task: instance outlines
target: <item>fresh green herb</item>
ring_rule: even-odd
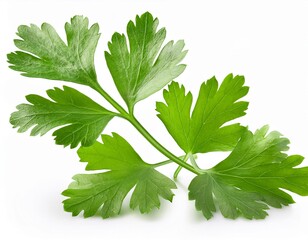
[[[137,16],[135,25],[131,20],[127,26],[127,33],[129,44],[128,48],[126,36],[123,34],[116,33],[112,36],[112,40],[108,45],[110,53],[105,51],[106,61],[114,81],[120,94],[125,101],[130,111],[137,102],[145,98],[158,91],[184,71],[186,65],[178,65],[185,56],[188,51],[183,51],[184,45],[184,41],[179,41],[176,43],[170,41],[161,49],[166,36],[166,30],[163,28],[157,31],[158,23],[158,19],[153,19],[152,15],[144,13],[141,17]]]
[[[71,145],[71,148],[77,147],[80,142],[83,146],[90,146],[94,143],[108,123],[117,114],[107,110],[80,92],[70,87],[64,86],[62,90],[58,88],[46,91],[48,95],[54,102],[37,95],[28,95],[26,98],[30,104],[21,104],[17,106],[18,111],[13,113],[11,117],[11,123],[15,127],[19,127],[18,132],[24,132],[35,125],[31,132],[33,136],[40,134],[43,135],[53,128],[65,125],[65,126],[57,130],[52,134],[55,136],[56,144],[60,144],[66,146]]]
[[[113,136],[103,135],[102,140],[104,144],[97,142],[90,147],[82,147],[78,150],[78,154],[82,162],[87,162],[86,170],[112,170],[108,172],[92,174],[82,174],[74,176],[75,181],[62,194],[70,198],[64,201],[64,209],[77,215],[83,210],[85,217],[93,216],[103,204],[103,208],[100,211],[103,219],[120,213],[123,200],[130,190],[135,186],[130,202],[130,207],[133,209],[139,207],[141,213],[148,213],[155,207],[159,208],[160,204],[159,196],[172,202],[173,194],[171,190],[176,188],[175,183],[171,180],[157,171],[152,165],[145,163],[125,139],[113,132]]]
[[[215,77],[201,84],[199,95],[192,110],[193,99],[192,94],[173,80],[184,71],[185,67],[181,62],[186,54],[183,41],[165,43],[166,32],[164,28],[158,29],[158,20],[149,13],[145,13],[127,24],[127,35],[115,33],[108,45],[109,51],[105,53],[106,61],[115,84],[127,107],[123,107],[106,92],[97,80],[94,64],[94,55],[100,34],[98,24],[89,27],[88,19],[81,16],[75,16],[65,26],[67,42],[63,41],[51,25],[44,23],[40,28],[35,25],[19,27],[15,44],[21,51],[8,54],[8,61],[12,69],[22,72],[23,76],[71,82],[88,86],[102,95],[113,107],[113,111],[108,110],[80,92],[64,85],[63,90],[58,88],[47,90],[48,99],[37,95],[26,96],[28,103],[17,105],[17,111],[11,114],[10,122],[20,133],[32,128],[31,135],[42,135],[55,128],[53,135],[57,144],[74,148],[81,145],[78,151],[80,162],[87,162],[86,171],[97,171],[90,174],[79,174],[73,177],[74,182],[62,194],[67,197],[63,202],[65,210],[76,216],[83,212],[84,217],[89,217],[99,213],[104,219],[119,214],[124,200],[131,190],[130,208],[139,208],[141,213],[147,213],[160,206],[160,198],[172,202],[176,183],[156,170],[156,168],[172,163],[179,165],[174,174],[175,181],[182,168],[196,174],[189,186],[189,199],[195,201],[196,209],[201,211],[208,220],[218,208],[224,217],[234,219],[240,216],[250,219],[264,219],[267,215],[266,210],[270,207],[278,208],[295,202],[284,189],[304,196],[308,196],[308,167],[297,167],[303,162],[303,157],[298,155],[287,156],[289,140],[277,132],[268,132],[267,125],[254,133],[238,123],[229,123],[245,115],[249,103],[241,99],[249,93],[243,76],[228,75],[220,85]],[[134,116],[134,105],[168,85],[168,89],[163,92],[165,103],[159,101],[156,106],[158,116],[178,145],[184,152],[183,156],[177,157],[160,144],[142,125]],[[110,136],[103,134],[101,142],[97,141],[106,126],[115,117],[120,117],[131,123],[149,143],[169,159],[153,164],[146,163],[123,137],[115,133]],[[215,151],[230,151],[229,156],[211,169],[201,169],[196,162],[197,155]]]
[[[97,79],[94,64],[94,53],[100,36],[98,24],[95,24],[88,30],[88,19],[80,16],[76,16],[71,19],[71,23],[66,23],[65,27],[67,43],[62,40],[52,26],[46,23],[42,24],[41,28],[33,24],[29,27],[23,25],[19,26],[17,34],[20,38],[14,40],[15,46],[23,51],[17,51],[8,55],[8,59],[12,69],[23,72],[22,75],[29,77],[42,78],[55,80],[59,80],[77,83],[93,87],[97,84]]]
[[[216,209],[216,204],[225,217],[234,219],[241,215],[249,219],[262,219],[268,214],[264,211],[270,206],[280,208],[284,205],[294,203],[292,196],[280,189],[285,189],[304,196],[308,195],[308,167],[300,168],[294,168],[303,162],[303,157],[298,155],[289,156],[283,152],[288,150],[289,139],[281,137],[281,133],[275,132],[271,132],[267,134],[268,130],[267,125],[253,133],[246,129],[237,145],[228,157],[211,169],[205,171],[201,174],[194,178],[189,187],[189,198],[196,201],[196,206],[197,210],[201,210],[206,218],[211,218]]]

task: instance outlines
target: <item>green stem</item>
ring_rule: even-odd
[[[150,165],[155,168],[158,167],[171,163],[175,163],[171,160],[167,160],[153,164]]]
[[[182,166],[178,166],[176,170],[177,171],[175,171],[173,176],[174,180],[177,180],[178,175],[180,172],[182,168]],[[186,163],[189,157],[189,154],[186,154],[183,159],[183,163],[184,161]]]
[[[178,175],[182,169],[182,166],[178,166],[178,167],[174,173],[174,177],[173,175],[174,180],[176,180],[178,176]],[[192,155],[194,159],[197,159],[197,154],[193,154],[189,153],[188,154],[184,156],[187,158],[184,159],[183,161],[187,162],[190,156],[191,157]],[[195,169],[200,170],[201,173],[201,169],[198,167],[197,169],[193,164],[192,166],[193,166]],[[187,157],[185,156],[189,156]]]
[[[95,90],[99,93],[120,113],[125,119],[129,118],[129,113],[127,113],[127,111],[112,98],[99,84],[98,84],[93,87],[94,91]]]
[[[192,165],[195,169],[202,171],[202,170],[197,164],[195,160],[196,159],[194,155],[190,154],[189,158]]]
[[[118,110],[120,114],[134,126],[143,136],[145,138],[159,151],[171,160],[184,168],[196,174],[199,174],[199,171],[189,164],[188,164],[177,157],[160,144],[138,121],[133,115],[134,114],[130,114],[120,105],[106,92],[102,88],[98,83],[97,85],[96,85],[92,88],[101,94],[114,108]]]
[[[154,147],[168,158],[179,165],[188,170],[196,174],[199,174],[199,171],[189,164],[188,164],[177,157],[164,147],[154,138],[152,136],[137,120],[133,115],[130,119],[128,119],[133,126],[143,135],[143,137],[147,139]]]
[[[165,160],[154,164],[150,164],[151,166],[155,168],[158,167],[172,163],[173,163],[175,162],[169,159],[167,160]],[[187,155],[182,155],[184,156],[179,156],[178,158],[182,159]]]

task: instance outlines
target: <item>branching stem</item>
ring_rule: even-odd
[[[191,154],[190,153],[189,158],[191,163],[194,168],[198,170],[203,171],[198,165],[195,160],[196,159],[195,155]]]
[[[166,165],[171,163],[175,163],[171,160],[167,160],[153,164],[150,165],[155,168],[158,167]]]
[[[161,166],[166,165],[170,163],[175,163],[171,160],[170,159],[163,161],[153,164],[150,164],[155,168]],[[183,160],[186,155],[182,155],[184,156],[179,156],[178,158]]]
[[[195,159],[193,160],[197,159],[197,154],[194,154],[188,153],[182,158],[180,159],[183,159],[184,162],[187,162],[189,158],[191,161],[191,158]],[[177,178],[179,174],[183,167],[182,166],[178,166],[178,167],[174,173],[173,178],[175,179],[173,180],[177,180]],[[194,160],[195,165],[192,162],[192,166],[198,171],[199,171],[200,174],[203,170],[198,167],[195,161]]]
[[[180,172],[182,168],[182,166],[178,166],[176,170],[177,171],[175,171],[173,176],[174,180],[177,180],[178,175]],[[183,163],[184,161],[186,163],[189,158],[189,154],[186,154],[183,159]]]
[[[110,96],[98,83],[97,85],[96,85],[92,88],[101,94],[122,116],[124,118],[130,122],[143,136],[146,139],[159,151],[172,161],[176,163],[180,166],[196,174],[200,174],[200,171],[194,168],[194,167],[187,163],[183,161],[173,154],[158,142],[139,122],[134,116],[132,113],[129,113]]]

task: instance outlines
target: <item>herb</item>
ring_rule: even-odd
[[[308,195],[308,167],[300,168],[294,168],[303,162],[303,157],[298,155],[287,156],[284,151],[288,150],[288,146],[289,140],[282,137],[280,133],[276,132],[267,133],[269,127],[265,126],[253,133],[246,129],[237,145],[228,157],[211,169],[206,171],[194,178],[189,187],[189,198],[196,201],[196,206],[197,210],[201,210],[206,218],[211,218],[216,209],[216,204],[225,217],[234,219],[241,215],[249,219],[263,219],[267,214],[265,210],[270,206],[280,208],[284,205],[290,204],[294,202],[291,196],[281,189],[285,189],[301,195]]]
[[[110,120],[117,114],[109,111],[78,91],[65,85],[62,90],[58,88],[47,91],[47,94],[54,102],[37,95],[28,95],[26,98],[30,104],[22,104],[17,107],[18,111],[13,113],[11,116],[11,123],[15,127],[19,127],[18,132],[26,132],[31,127],[35,126],[31,131],[31,135],[35,136],[39,134],[43,135],[54,128],[65,125],[64,127],[60,128],[53,133],[57,144],[66,146],[71,145],[71,148],[77,147],[80,142],[84,146],[92,146]]]
[[[31,135],[42,135],[55,128],[53,135],[57,144],[74,148],[81,145],[78,151],[80,161],[87,163],[86,169],[91,174],[79,174],[73,177],[73,181],[63,193],[67,198],[63,201],[64,209],[75,216],[83,212],[84,217],[89,217],[99,213],[104,219],[119,214],[125,197],[132,190],[130,205],[132,209],[139,208],[141,213],[147,213],[160,206],[161,199],[172,201],[176,184],[171,179],[157,171],[158,167],[173,163],[179,165],[174,174],[175,181],[182,168],[196,174],[189,186],[189,199],[195,201],[196,209],[201,211],[208,220],[218,208],[225,218],[236,219],[239,215],[249,219],[264,219],[267,215],[266,210],[270,207],[280,208],[294,202],[287,190],[303,196],[308,196],[308,167],[297,167],[303,162],[303,157],[298,155],[287,156],[289,140],[277,132],[269,132],[266,125],[254,133],[238,123],[229,123],[247,114],[248,102],[242,100],[248,92],[244,77],[229,75],[219,84],[215,77],[201,84],[199,95],[194,106],[192,94],[174,80],[184,71],[185,67],[181,62],[186,54],[183,41],[165,43],[166,32],[164,28],[158,29],[158,20],[149,13],[145,13],[127,24],[127,35],[115,33],[108,45],[109,50],[105,54],[107,64],[116,86],[127,106],[123,107],[112,98],[101,86],[97,80],[94,64],[94,54],[100,36],[98,23],[89,27],[88,19],[81,16],[75,16],[65,26],[67,42],[63,41],[51,25],[44,23],[40,28],[35,25],[19,27],[15,44],[21,51],[8,54],[8,61],[12,69],[22,72],[23,76],[71,82],[88,86],[102,95],[114,107],[112,111],[100,105],[84,94],[70,87],[57,88],[46,91],[49,99],[36,95],[26,96],[28,103],[17,105],[17,111],[11,114],[10,122],[20,133],[32,128]],[[177,157],[155,140],[134,116],[134,105],[168,85],[168,89],[163,92],[165,102],[157,102],[156,108],[159,117],[169,133],[184,152],[184,156]],[[125,139],[116,133],[101,136],[101,141],[97,141],[106,126],[115,117],[120,117],[131,123],[154,147],[169,159],[153,164],[145,162]],[[229,156],[211,169],[201,169],[196,162],[197,155],[216,151],[230,151]]]
[[[82,174],[74,176],[75,181],[62,194],[70,198],[64,201],[65,210],[77,215],[83,210],[85,217],[93,216],[103,204],[101,211],[102,218],[106,218],[120,213],[123,200],[130,190],[135,186],[130,202],[130,207],[133,209],[139,207],[141,213],[148,213],[155,207],[159,208],[160,204],[159,196],[172,202],[173,194],[171,190],[176,188],[175,183],[167,177],[155,170],[154,166],[145,163],[125,139],[113,132],[113,136],[103,135],[102,140],[104,144],[97,142],[90,147],[82,147],[78,150],[78,154],[82,162],[87,162],[86,170],[111,170],[107,172],[94,174]]]

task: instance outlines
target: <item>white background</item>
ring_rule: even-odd
[[[252,130],[269,123],[272,130],[279,130],[292,141],[290,152],[308,156],[307,140],[308,126],[308,1],[261,1],[216,0],[210,1],[174,0],[102,0],[16,1],[0,1],[1,20],[0,45],[0,128],[0,158],[0,239],[10,240],[15,239],[75,239],[229,239],[307,239],[308,207],[308,198],[293,196],[297,203],[282,209],[271,209],[267,220],[249,221],[241,218],[235,221],[224,219],[218,212],[211,221],[206,221],[200,212],[194,211],[194,203],[187,200],[187,187],[192,176],[183,170],[180,176],[173,204],[164,202],[160,210],[148,215],[141,215],[136,211],[129,210],[127,200],[120,216],[105,220],[98,217],[84,219],[80,216],[74,218],[68,213],[63,211],[61,202],[63,198],[60,193],[66,188],[74,174],[84,172],[84,164],[78,162],[77,151],[55,145],[50,133],[43,137],[29,137],[29,132],[20,135],[8,124],[9,117],[16,105],[25,102],[24,96],[31,93],[45,95],[45,90],[56,86],[61,87],[63,82],[24,78],[7,67],[6,54],[17,49],[12,45],[18,25],[34,23],[39,25],[45,21],[52,24],[64,37],[64,23],[77,14],[88,16],[91,23],[99,22],[102,35],[98,47],[95,61],[100,82],[116,100],[121,101],[106,67],[103,54],[107,43],[114,31],[124,32],[127,22],[138,14],[149,11],[160,19],[160,26],[167,27],[167,39],[185,39],[186,48],[190,50],[184,62],[188,65],[186,71],[177,79],[196,95],[202,82],[214,75],[220,80],[229,73],[245,75],[247,85],[251,87],[249,95],[246,99],[250,101],[248,115],[241,119],[242,124],[249,125]],[[160,91],[137,105],[136,114],[149,131],[164,145],[178,155],[182,154],[155,114],[155,101],[162,99]],[[146,161],[153,162],[165,159],[153,148],[127,122],[117,119],[111,122],[106,129],[106,133],[116,131],[126,138]],[[85,87],[66,83],[88,94],[100,103],[107,105],[98,94]],[[199,157],[202,166],[214,165],[217,155]],[[160,169],[171,177],[176,165],[169,165]]]

